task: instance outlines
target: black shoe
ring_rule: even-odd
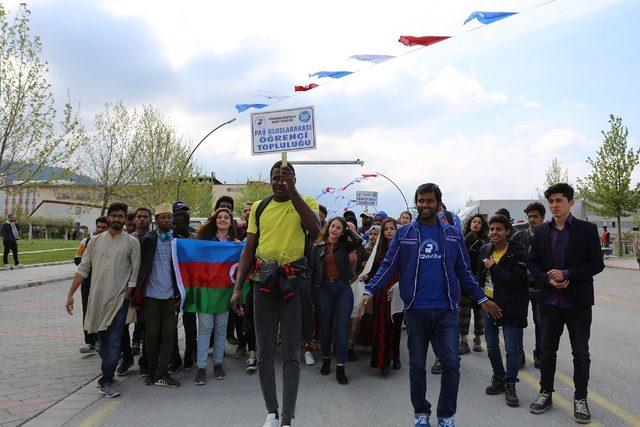
[[[541,362],[539,354],[540,353],[535,351],[533,352],[534,358],[534,368],[539,369],[541,368]]]
[[[214,378],[217,380],[221,380],[226,378],[226,374],[223,368],[222,364],[214,364]]]
[[[230,345],[234,345],[234,346],[238,345],[238,339],[234,336],[229,336],[231,337],[227,337],[227,341]]]
[[[464,341],[460,341],[459,344],[459,354],[461,355],[469,353],[471,351],[468,343]]]
[[[536,399],[530,406],[530,412],[534,414],[539,414],[543,413],[553,406],[552,396],[551,392],[540,391]]]
[[[439,375],[437,374],[442,374],[442,366],[438,358],[437,357],[431,369],[431,373],[434,374]]]
[[[128,369],[132,366],[133,362],[126,361],[122,361],[120,365],[118,367],[116,371],[117,376],[123,376],[127,375]]]
[[[149,371],[147,367],[139,365],[139,377],[141,378],[145,378],[149,377]]]
[[[526,360],[524,351],[523,350],[520,354],[520,369],[524,368],[526,364]]]
[[[345,367],[343,366],[337,366],[336,369],[336,374],[337,380],[340,384],[344,385],[348,384],[348,380],[345,374]]]
[[[473,351],[476,352],[481,352],[483,351],[481,343],[481,338],[479,337],[475,337],[473,341]]]
[[[390,371],[389,366],[390,365],[386,365],[381,368],[381,377],[382,375],[384,377],[388,375]]]
[[[167,368],[167,374],[174,374],[180,371],[182,363],[182,362],[183,361],[179,360],[171,363]]]
[[[155,379],[153,375],[149,375],[143,379],[146,385],[154,385],[155,381]]]
[[[323,361],[322,366],[320,370],[320,373],[323,375],[328,375],[330,374],[331,358],[323,358]]]
[[[194,379],[194,383],[197,385],[203,385],[207,383],[207,379],[206,370],[205,368],[198,368]]]
[[[496,395],[505,392],[505,379],[503,375],[493,375],[491,380],[491,384],[485,389],[486,394],[491,395]]]
[[[166,374],[160,378],[156,379],[154,383],[155,385],[168,387],[173,388],[179,387],[180,383],[176,380],[172,378],[167,374]]]
[[[393,359],[392,364],[392,368],[395,370],[400,370],[401,368],[401,363],[400,359]]]
[[[574,418],[576,422],[582,424],[586,424],[591,422],[591,416],[586,397],[585,399],[574,399]]]
[[[249,358],[247,361],[246,365],[246,369],[248,373],[252,373],[256,372],[257,368],[257,362],[255,358]]]
[[[518,407],[519,405],[519,400],[517,396],[515,386],[515,382],[506,382],[504,387],[505,393],[505,400],[508,406],[513,407]]]
[[[357,359],[355,352],[355,349],[352,347],[351,346],[348,350],[348,356],[347,354],[348,361],[356,361]]]

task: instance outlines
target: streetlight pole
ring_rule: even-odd
[[[403,197],[406,207],[407,211],[409,211],[409,208],[407,200],[404,194],[397,184],[395,182],[385,175],[379,172],[374,172],[378,175],[386,179],[393,184]]]
[[[199,147],[209,136],[222,127],[235,121],[236,117],[230,120],[219,125],[212,130],[203,137],[200,141],[193,149],[186,160],[182,168],[180,177],[178,183],[177,191],[176,200],[179,200],[180,196],[180,189],[183,178],[184,173],[188,164],[192,157],[195,152]]]

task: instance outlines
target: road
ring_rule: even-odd
[[[192,384],[193,370],[176,374],[183,386],[175,390],[145,385],[134,373],[117,384],[123,395],[115,400],[100,398],[92,384],[81,389],[32,420],[28,425],[126,425],[183,425],[204,423],[223,426],[263,425],[265,412],[256,375],[244,373],[244,362],[230,356],[225,359],[226,379],[199,386]],[[608,268],[595,279],[597,290],[591,341],[591,358],[590,405],[596,426],[640,426],[640,395],[637,390],[640,379],[640,327],[640,273],[636,271]],[[9,369],[1,371],[0,382],[3,386],[12,370],[18,369],[43,375],[43,371],[55,370],[57,375],[76,385],[100,372],[98,357],[86,358],[76,352],[82,342],[78,317],[64,319],[63,301],[68,282],[45,286],[2,293],[0,318],[5,332],[7,324],[13,324],[11,339],[3,332],[0,336],[0,355],[4,365],[18,348],[28,345],[28,351],[22,350]],[[405,343],[402,344],[403,368],[382,379],[369,367],[366,349],[359,349],[359,360],[346,366],[350,381],[348,386],[337,385],[334,375],[325,378],[318,373],[319,367],[303,367],[295,424],[307,426],[391,426],[412,425],[412,411],[408,394],[408,364]],[[462,361],[457,421],[460,426],[572,426],[572,362],[568,336],[564,334],[559,355],[554,409],[543,415],[531,415],[527,407],[537,394],[539,374],[530,361],[520,373],[521,382],[516,386],[522,405],[518,408],[507,408],[502,396],[488,396],[483,392],[492,376],[486,352],[464,355]],[[435,407],[439,386],[439,377],[428,374],[428,397]],[[32,300],[41,301],[30,303],[27,310],[6,312],[5,307]],[[533,327],[525,329],[525,348],[530,354],[533,344]],[[31,318],[41,319],[49,315],[52,323],[31,322]],[[64,330],[64,335],[51,339],[45,334]],[[26,343],[11,347],[16,334]],[[5,297],[11,297],[14,303],[5,303]],[[74,381],[73,375],[84,374]]]

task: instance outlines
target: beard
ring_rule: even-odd
[[[109,227],[115,230],[121,230],[124,226],[124,222],[123,222],[114,221],[109,223]]]

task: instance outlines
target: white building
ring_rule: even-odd
[[[73,228],[86,227],[91,233],[95,226],[95,220],[100,216],[101,206],[93,204],[74,201],[48,200],[42,200],[31,213],[29,217],[35,216],[60,220],[68,220]]]

